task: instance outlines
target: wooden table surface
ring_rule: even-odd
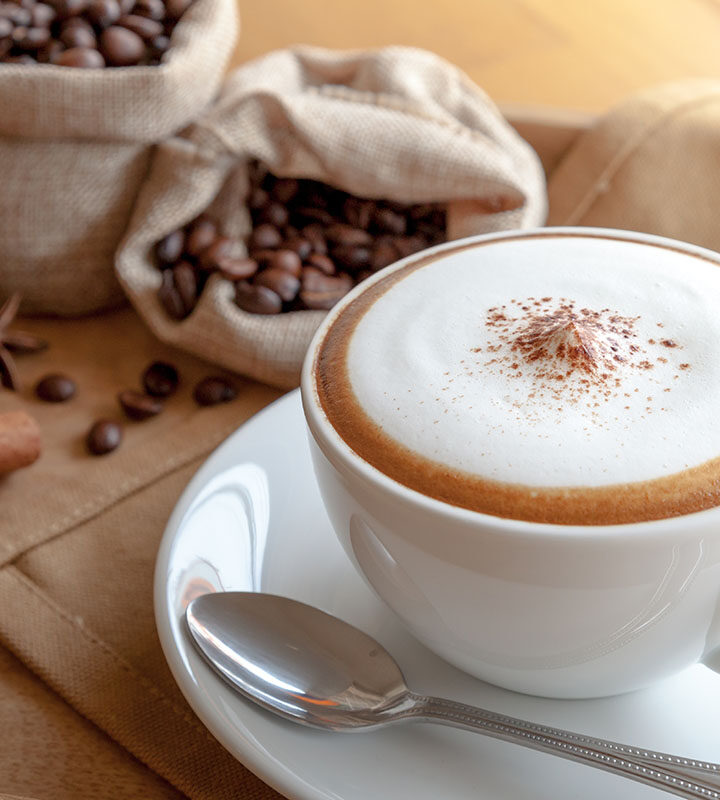
[[[235,65],[274,49],[299,43],[344,49],[402,44],[431,49],[460,66],[500,104],[536,105],[601,113],[634,91],[673,79],[720,76],[720,0],[511,0],[364,0],[360,2],[320,0],[238,0],[242,19],[242,33],[234,61]]]

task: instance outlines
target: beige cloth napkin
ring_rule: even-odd
[[[243,421],[278,395],[277,391],[246,381],[236,401],[216,408],[197,409],[189,396],[194,381],[213,370],[196,359],[156,342],[130,310],[78,322],[36,321],[25,326],[51,340],[47,353],[17,359],[27,387],[19,395],[0,390],[0,411],[23,408],[38,417],[46,449],[39,462],[0,481],[0,794],[63,800],[79,798],[168,798],[269,800],[279,796],[221,749],[194,716],[172,680],[159,647],[152,612],[152,575],[156,550],[165,522],[184,486],[210,451]],[[639,96],[576,139],[550,179],[551,220],[556,223],[632,226],[719,246],[715,198],[720,187],[714,171],[720,144],[720,106],[714,83],[662,88]],[[101,459],[85,455],[81,439],[94,418],[117,414],[115,392],[137,384],[142,367],[159,356],[177,363],[184,383],[158,419],[128,424],[121,449]],[[65,406],[48,405],[33,398],[33,381],[50,370],[63,370],[78,379],[79,395]]]

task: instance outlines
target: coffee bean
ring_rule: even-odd
[[[279,203],[273,202],[262,209],[259,215],[259,220],[279,228],[283,228],[288,224],[289,216],[287,209]]]
[[[376,271],[389,265],[399,259],[399,253],[391,241],[387,240],[378,240],[375,245],[372,251],[370,263],[372,270]]]
[[[221,259],[232,258],[235,254],[238,243],[234,240],[228,237],[217,237],[212,244],[201,252],[199,259],[200,266],[204,269],[209,270],[218,270]]]
[[[304,238],[308,240],[311,244],[313,252],[324,255],[327,254],[327,244],[324,235],[322,226],[318,224],[311,224],[302,229],[302,234]]]
[[[368,228],[375,209],[375,203],[371,201],[365,201],[352,197],[347,197],[343,204],[343,214],[348,223],[355,228],[367,229]]]
[[[229,280],[234,281],[250,278],[258,272],[258,262],[251,258],[238,258],[226,257],[218,260],[218,269],[221,275]]]
[[[217,237],[217,226],[212,220],[206,217],[199,217],[190,226],[188,230],[185,246],[185,250],[186,254],[193,257],[197,257],[213,243]]]
[[[265,223],[254,228],[248,240],[248,247],[250,250],[259,249],[270,249],[279,247],[282,241],[282,237],[279,231],[272,225]]]
[[[289,235],[286,228],[286,237],[282,244],[282,249],[295,252],[299,257],[301,261],[305,259],[313,252],[313,248],[311,244],[308,240],[296,235]]]
[[[32,14],[30,10],[23,8],[18,5],[11,3],[5,3],[0,8],[0,15],[5,19],[9,20],[15,26],[28,27],[32,25]]]
[[[355,271],[370,266],[371,252],[369,248],[364,246],[342,245],[332,247],[331,254],[333,260],[351,271]]]
[[[65,375],[61,374],[49,374],[42,378],[35,386],[35,393],[38,398],[48,402],[64,402],[72,398],[76,392],[76,384],[72,379]]]
[[[127,417],[137,421],[141,421],[157,415],[163,410],[163,405],[162,401],[155,397],[132,390],[124,390],[118,394],[118,401]]]
[[[161,285],[157,293],[158,298],[161,303],[170,317],[178,321],[184,318],[186,314],[184,301],[175,285],[173,274],[173,270],[168,269],[162,272],[162,276]]]
[[[165,6],[162,0],[136,0],[135,4],[132,11],[135,14],[147,17],[154,20],[160,21],[164,19],[166,14]]]
[[[316,222],[324,226],[328,226],[334,223],[334,219],[333,215],[323,208],[308,206],[305,206],[295,209],[294,213],[304,224]]]
[[[48,0],[49,4],[54,8],[58,19],[62,20],[82,14],[89,7],[89,0]]]
[[[299,278],[284,269],[278,268],[270,268],[263,271],[256,276],[253,282],[253,286],[264,286],[276,293],[284,302],[290,302],[295,299],[299,291],[301,283]]]
[[[62,66],[81,68],[101,68],[105,66],[105,62],[102,56],[97,50],[86,48],[77,47],[59,53],[52,63]]]
[[[373,238],[367,231],[341,223],[336,223],[329,226],[325,231],[325,238],[334,245],[338,245],[348,247],[359,246],[366,247],[372,244]]]
[[[135,14],[121,16],[115,24],[133,32],[142,39],[147,41],[163,34],[164,30],[163,26],[157,21],[148,17]]]
[[[160,35],[155,37],[148,42],[149,51],[152,56],[159,59],[166,53],[170,46],[170,38],[165,35]]]
[[[11,36],[13,32],[14,28],[13,23],[8,19],[0,16],[0,40]]]
[[[24,36],[20,39],[16,41],[16,45],[21,49],[28,51],[37,51],[44,47],[49,43],[51,36],[49,29],[41,27],[32,27],[25,30]]]
[[[261,250],[253,250],[251,253],[251,257],[257,262],[261,268],[264,266],[268,266],[275,255],[279,251],[271,249],[263,249]]]
[[[86,13],[87,18],[95,25],[99,28],[103,29],[114,24],[121,15],[121,10],[117,0],[93,0],[90,5]]]
[[[52,6],[38,1],[31,9],[32,21],[32,27],[48,28],[55,19],[56,17],[56,13]]]
[[[406,217],[399,213],[388,208],[377,208],[373,216],[373,221],[375,225],[380,231],[396,235],[405,235],[407,228],[407,221]]]
[[[232,401],[237,395],[237,391],[233,385],[225,378],[212,376],[202,379],[195,387],[193,394],[194,399],[200,406],[211,406]]]
[[[300,275],[302,264],[301,257],[294,251],[287,249],[282,249],[274,251],[268,260],[268,267],[282,270],[296,277]]]
[[[65,47],[69,49],[76,48],[96,49],[97,45],[97,39],[92,28],[88,27],[74,25],[64,27],[60,34],[59,39]]]
[[[245,281],[241,281],[236,284],[236,292],[235,301],[239,308],[250,313],[268,315],[280,313],[282,310],[282,300],[278,294],[272,290],[264,286],[255,286]]]
[[[116,66],[132,66],[137,64],[142,58],[145,52],[145,47],[142,39],[135,33],[126,28],[113,25],[102,31],[100,38],[100,51],[109,65]]]
[[[258,211],[264,208],[269,203],[269,193],[260,187],[256,187],[250,193],[248,201],[248,207],[254,211]]]
[[[276,181],[272,188],[271,194],[277,202],[286,205],[297,195],[299,188],[299,183],[296,179],[290,178],[281,178]]]
[[[89,452],[94,455],[104,455],[113,451],[118,447],[122,439],[122,431],[121,427],[118,423],[108,420],[98,420],[90,429],[86,438],[86,446]]]
[[[399,257],[403,258],[420,251],[424,249],[426,245],[422,238],[417,236],[407,236],[403,237],[397,237],[393,239],[393,246],[398,250]]]
[[[167,18],[174,21],[178,20],[191,4],[193,0],[165,0],[165,9]]]
[[[335,277],[328,276],[312,267],[303,268],[303,273],[301,290],[299,295],[302,302],[307,308],[315,310],[327,310],[333,307],[353,286],[353,282],[349,275],[342,273]]]
[[[170,265],[176,262],[182,254],[185,243],[185,233],[181,230],[174,230],[157,243],[155,247],[155,253],[160,264],[164,266]]]
[[[194,308],[197,302],[197,281],[194,267],[188,261],[179,261],[172,269],[173,279],[175,287],[181,299],[184,309],[184,316],[187,316]]]
[[[155,397],[168,397],[176,391],[179,383],[179,376],[176,368],[167,362],[157,361],[150,364],[143,373],[141,378],[144,389],[149,394]]]

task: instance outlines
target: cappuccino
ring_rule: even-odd
[[[548,232],[505,236],[447,248],[388,271],[345,306],[329,328],[314,360],[314,378],[320,404],[335,431],[361,458],[396,481],[427,496],[462,507],[502,517],[559,524],[603,525],[644,521],[685,514],[720,505],[720,269],[708,256],[668,244],[642,242],[606,234]]]

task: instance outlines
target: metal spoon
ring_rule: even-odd
[[[278,715],[307,726],[338,731],[356,731],[411,719],[431,721],[477,732],[603,769],[683,797],[720,800],[720,765],[647,750],[524,721],[449,700],[411,693],[395,660],[376,640],[340,619],[298,601],[267,594],[240,592],[207,594],[192,601],[186,610],[186,621],[193,640],[201,653],[226,681],[250,699]]]

